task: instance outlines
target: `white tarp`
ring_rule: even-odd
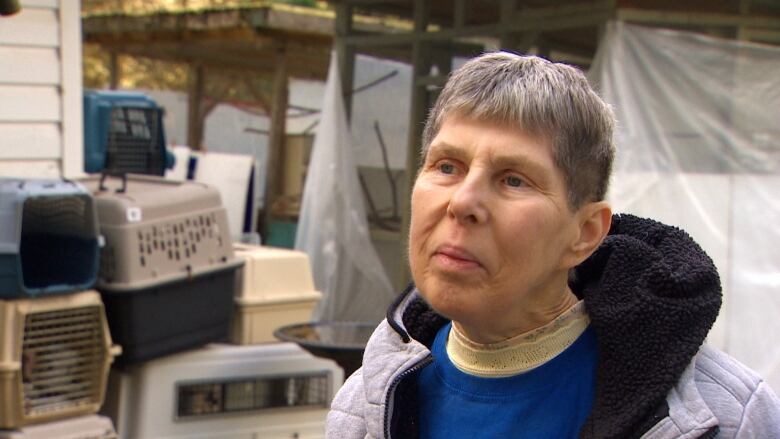
[[[331,59],[320,121],[317,127],[305,185],[296,238],[295,248],[306,252],[309,256],[316,287],[323,292],[323,298],[315,312],[313,318],[320,321],[364,321],[378,323],[383,317],[395,294],[371,242],[343,100],[335,53]]]
[[[610,196],[615,211],[635,213],[682,227],[696,239],[714,260],[720,272],[724,294],[724,306],[708,341],[758,371],[776,390],[780,390],[780,345],[774,337],[780,330],[780,207],[780,48],[708,37],[687,32],[654,29],[614,22],[608,28],[590,73],[605,99],[615,107],[619,125],[617,133],[618,153]]]

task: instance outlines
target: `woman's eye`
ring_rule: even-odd
[[[455,168],[452,164],[448,163],[440,163],[438,167],[440,172],[444,173],[445,174],[451,174],[455,172]]]
[[[505,177],[505,182],[508,186],[513,187],[519,187],[523,185],[523,180],[520,178],[516,176],[509,176]]]

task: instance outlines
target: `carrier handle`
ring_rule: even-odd
[[[105,185],[105,180],[107,176],[111,175],[121,177],[122,181],[122,186],[114,192],[118,193],[122,193],[126,192],[127,184],[127,173],[121,173],[113,174],[109,172],[103,171],[101,174],[99,185],[99,191],[106,191],[109,189]]]

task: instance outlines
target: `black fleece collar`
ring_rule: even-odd
[[[721,303],[721,290],[719,278],[713,262],[683,230],[626,214],[614,216],[609,234],[597,251],[576,269],[571,286],[576,295],[583,298],[598,340],[599,359],[594,407],[580,433],[580,438],[622,438],[642,435],[647,426],[647,422],[665,402],[666,396],[703,343],[718,313]],[[419,297],[412,300],[404,309],[403,324],[408,333],[393,319],[394,311],[415,288],[411,285],[391,307],[388,313],[388,321],[406,342],[412,337],[427,346],[431,345],[436,333],[448,320],[435,312]]]

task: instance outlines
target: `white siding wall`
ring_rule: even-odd
[[[21,0],[22,10],[14,15],[0,18],[0,176],[47,177],[74,177],[83,174],[83,137],[80,2],[76,0]]]

